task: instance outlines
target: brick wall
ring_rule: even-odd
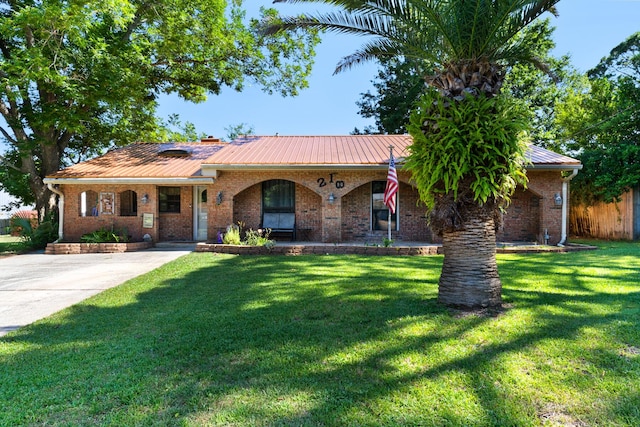
[[[371,193],[371,182],[367,182],[343,197],[342,202],[342,241],[373,241],[380,242],[389,235],[387,230],[372,230]],[[399,230],[392,229],[392,239],[408,241],[433,241],[432,233],[427,225],[426,210],[424,204],[418,202],[419,196],[413,187],[405,183],[400,183],[398,194],[398,214]]]
[[[62,189],[65,195],[64,218],[64,241],[78,242],[83,234],[89,233],[102,228],[126,229],[132,241],[141,241],[144,234],[150,234],[154,240],[158,239],[156,219],[153,228],[143,228],[142,219],[144,213],[149,213],[157,217],[157,203],[155,185],[65,185]],[[92,206],[87,206],[87,216],[81,216],[81,192],[95,191],[99,196],[101,192],[114,193],[115,199],[112,215],[99,212],[101,205],[97,206],[98,216],[92,216]],[[120,193],[128,190],[136,191],[137,196],[137,216],[120,216]],[[148,195],[149,201],[145,204],[140,200],[144,194]]]
[[[159,233],[159,241],[189,241],[193,240],[193,187],[189,186],[180,186],[180,213],[159,213],[158,219]]]
[[[371,229],[371,184],[367,183],[358,187],[342,198],[342,228],[341,233],[343,241],[362,241],[369,240],[373,237]]]
[[[262,188],[261,184],[255,184],[234,196],[233,201],[233,223],[236,224],[241,221],[248,228],[256,230],[261,227],[261,196]]]
[[[325,242],[382,240],[387,231],[371,231],[371,181],[386,181],[386,169],[359,171],[334,171],[328,170],[304,171],[220,171],[215,183],[208,186],[208,235],[210,241],[215,241],[218,231],[224,231],[228,225],[243,221],[247,227],[257,229],[261,224],[261,182],[272,179],[286,179],[296,183],[296,222],[299,238]],[[65,241],[78,241],[81,235],[103,227],[126,227],[133,240],[138,242],[147,232],[155,241],[193,240],[193,187],[181,186],[181,210],[180,214],[158,213],[158,189],[151,185],[113,185],[109,186],[83,185],[65,185],[62,189],[65,194]],[[506,241],[522,240],[543,242],[545,228],[550,236],[549,244],[557,244],[561,238],[562,209],[554,204],[554,194],[563,192],[560,171],[529,171],[528,190],[519,190],[514,196],[512,205],[504,217],[504,225],[498,234],[498,239]],[[400,230],[392,232],[392,238],[401,241],[437,241],[427,226],[425,208],[418,200],[418,192],[408,184],[408,176],[401,171],[398,208]],[[83,217],[79,215],[79,194],[87,190],[116,193],[115,214]],[[126,190],[136,191],[138,199],[138,212],[136,217],[120,217],[118,194]],[[154,217],[153,229],[142,228],[142,213],[151,213]],[[148,204],[141,204],[142,194],[148,194]],[[328,202],[331,192],[335,197],[334,203]],[[216,197],[220,191],[222,197],[219,204]]]
[[[411,241],[413,240],[431,242],[435,240],[433,234],[427,224],[426,206],[420,200],[417,190],[406,184],[401,184],[399,190],[400,197],[399,202],[399,206],[400,240]]]
[[[562,219],[562,207],[555,204],[554,197],[556,193],[562,195],[562,180],[560,171],[537,171],[533,170],[528,172],[529,181],[528,188],[531,192],[539,196],[539,208],[540,216],[539,227],[536,240],[540,243],[544,243],[544,238],[545,230],[547,230],[549,237],[548,244],[555,245],[561,241]],[[568,220],[568,213],[569,209],[567,209],[567,222]]]
[[[503,222],[497,234],[497,241],[518,242],[532,242],[537,241],[540,228],[540,196],[527,189],[518,188],[512,197],[512,201],[507,214],[503,216]]]
[[[240,172],[222,171],[214,185],[217,191],[222,191],[234,200],[226,206],[209,207],[210,226],[210,236],[224,229],[228,224],[243,221],[247,227],[256,228],[260,226],[261,218],[261,182],[272,179],[285,179],[296,182],[296,226],[298,230],[298,238],[320,241],[351,241],[380,240],[387,235],[385,231],[371,231],[371,181],[386,181],[386,170],[372,171],[335,171],[252,171]],[[418,204],[418,193],[407,183],[408,176],[400,172],[401,185],[399,191],[399,214],[400,230],[392,232],[393,239],[430,241],[433,235],[427,226],[424,206]],[[335,195],[335,201],[332,205],[328,200],[331,193]],[[224,210],[233,210],[225,215]]]
[[[318,241],[321,237],[322,220],[320,207],[321,203],[320,196],[309,189],[297,183],[295,189],[296,223],[296,228],[300,230],[298,238],[308,240]],[[234,223],[242,222],[248,228],[257,229],[262,227],[262,209],[261,205],[262,195],[262,184],[258,183],[253,185],[237,194],[233,200],[233,219]]]
[[[302,230],[298,233],[297,238],[312,241],[321,241],[322,219],[322,201],[320,195],[305,187],[296,183],[295,193],[296,191],[296,225],[298,230]]]

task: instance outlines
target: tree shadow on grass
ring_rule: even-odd
[[[441,258],[401,257],[389,258],[347,257],[215,257],[208,254],[193,254],[36,324],[0,340],[9,350],[0,357],[0,409],[8,423],[112,424],[277,425],[499,425],[533,424],[551,412],[520,394],[511,371],[519,356],[534,374],[545,369],[529,354],[545,350],[540,344],[556,341],[573,345],[585,328],[606,328],[614,335],[639,326],[638,313],[607,310],[614,305],[638,309],[639,292],[609,293],[595,291],[565,277],[557,287],[537,288],[525,279],[534,270],[543,275],[554,272],[546,257],[523,256],[501,259],[500,266],[505,285],[505,296],[515,308],[496,318],[472,316],[457,319],[435,302]],[[603,403],[604,417],[633,417],[632,404],[638,393]],[[622,377],[616,357],[597,350],[583,356],[593,372],[614,369]],[[585,372],[563,372],[558,378],[570,384],[579,384]],[[615,280],[624,284],[639,271],[633,267]],[[630,334],[628,345],[640,347],[636,334]],[[522,310],[527,316],[515,317]]]

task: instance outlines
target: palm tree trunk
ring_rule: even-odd
[[[441,276],[439,282],[439,302],[447,306],[465,308],[496,307],[501,305],[501,285],[496,260],[496,245],[495,224],[492,216],[481,213],[474,209],[476,216],[466,221],[463,229],[442,231],[444,258]]]

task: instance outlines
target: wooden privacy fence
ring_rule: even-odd
[[[620,202],[608,203],[599,203],[593,206],[586,206],[582,205],[572,206],[570,212],[570,229],[573,234],[583,237],[591,237],[605,239],[630,240],[634,240],[634,193],[631,191],[622,195]]]

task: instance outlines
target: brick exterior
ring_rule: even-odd
[[[386,231],[371,231],[371,181],[386,181],[386,170],[342,170],[220,171],[215,182],[207,186],[208,200],[208,241],[215,241],[219,231],[223,233],[227,226],[242,221],[247,228],[258,229],[261,225],[261,183],[266,180],[283,179],[295,182],[295,194],[297,239],[322,242],[381,241],[386,235]],[[192,241],[194,233],[193,186],[181,186],[181,213],[158,213],[158,187],[154,185],[84,185],[70,184],[60,186],[65,196],[64,219],[64,241],[77,242],[83,234],[105,227],[126,228],[132,241],[141,241],[144,234],[149,234],[154,241]],[[554,195],[563,191],[560,171],[533,171],[528,172],[529,179],[528,190],[518,190],[514,196],[512,205],[504,217],[504,225],[498,233],[498,241],[536,241],[543,244],[545,229],[550,237],[548,244],[557,244],[561,238],[562,209],[554,204]],[[419,203],[417,191],[409,185],[409,176],[400,171],[399,178],[401,182],[398,201],[399,229],[392,232],[392,239],[400,241],[437,241],[427,226],[424,205]],[[114,214],[80,217],[80,193],[90,190],[97,192],[112,192],[116,195]],[[125,217],[119,215],[119,194],[126,190],[136,191],[137,197],[137,216]],[[152,214],[154,219],[152,228],[143,228],[143,213]],[[333,193],[336,200],[331,204],[328,196]],[[148,203],[142,203],[142,197],[148,195]]]
[[[65,195],[64,214],[64,241],[79,242],[82,235],[103,228],[126,229],[131,241],[141,241],[144,234],[150,234],[154,241],[158,241],[157,210],[157,190],[155,185],[65,185],[60,188]],[[98,216],[92,216],[91,206],[87,207],[87,216],[81,216],[81,192],[93,191],[99,194],[103,192],[114,193],[115,199],[113,214],[104,214],[98,211]],[[124,217],[119,215],[120,203],[120,194],[128,189],[137,192],[137,216],[128,216]],[[154,217],[154,228],[150,229],[144,228],[142,223],[143,213],[151,213]],[[145,205],[141,199],[144,194],[148,195],[148,201]]]
[[[534,171],[528,171],[528,190],[535,195],[539,196],[539,225],[535,240],[539,243],[545,243],[545,230],[549,236],[548,243],[552,245],[558,244],[562,238],[562,207],[555,204],[554,198],[556,194],[562,195],[562,177],[560,171]],[[569,218],[569,209],[567,209],[567,225]],[[509,222],[505,220],[505,230]],[[506,216],[510,216],[510,211],[508,211]]]
[[[387,230],[372,230],[371,189],[371,182],[367,182],[343,197],[342,206],[342,227],[341,231],[342,241],[363,241],[380,242],[389,235]],[[408,184],[401,182],[398,193],[398,219],[399,225],[398,229],[392,229],[391,237],[395,240],[433,242],[433,236],[427,224],[425,205],[419,202],[418,193]],[[378,180],[384,180],[384,177]]]
[[[158,232],[160,241],[189,241],[193,240],[193,186],[182,186],[180,189],[180,213],[158,213]]]
[[[511,204],[506,215],[502,215],[503,222],[497,234],[497,241],[508,241],[533,242],[538,240],[538,234],[540,230],[540,196],[527,189],[519,188],[512,197]]]

